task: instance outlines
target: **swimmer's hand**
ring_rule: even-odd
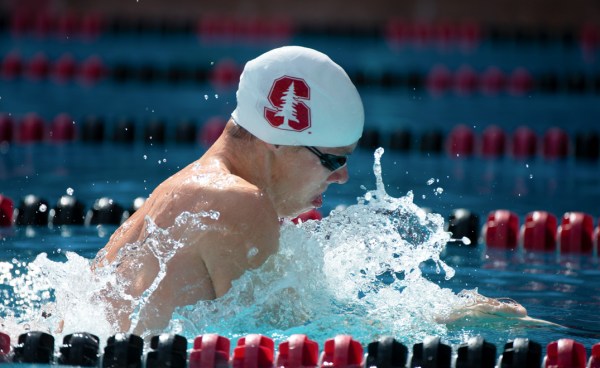
[[[471,325],[492,324],[506,324],[524,326],[545,326],[562,327],[562,326],[543,320],[529,317],[525,308],[514,300],[505,298],[499,299],[489,298],[471,290],[463,290],[458,295],[466,298],[467,303],[454,310],[448,315],[436,317],[436,322],[445,324],[451,327],[462,327]]]

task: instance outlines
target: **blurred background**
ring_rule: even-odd
[[[343,66],[360,91],[365,106],[366,126],[349,185],[329,190],[324,212],[340,204],[353,204],[363,185],[372,183],[372,151],[379,146],[386,148],[384,179],[395,196],[414,190],[419,204],[444,214],[457,207],[470,207],[482,215],[498,208],[509,208],[520,216],[542,208],[559,215],[576,209],[598,217],[600,197],[598,120],[600,116],[600,70],[598,61],[600,44],[600,2],[591,0],[501,1],[355,1],[220,1],[216,2],[139,0],[70,1],[64,0],[1,0],[0,13],[0,192],[17,200],[32,192],[53,202],[71,187],[87,206],[103,195],[128,204],[138,196],[145,197],[166,177],[197,157],[219,134],[235,105],[236,85],[245,62],[276,46],[294,44],[317,48]]]
[[[167,18],[192,19],[209,14],[227,18],[266,17],[270,18],[283,16],[306,25],[328,25],[337,24],[375,26],[382,26],[394,16],[410,21],[430,22],[441,21],[473,21],[485,24],[515,26],[519,25],[538,26],[577,26],[585,22],[598,22],[600,15],[600,6],[597,1],[589,0],[562,1],[558,0],[500,0],[484,2],[473,0],[452,1],[448,0],[419,0],[402,1],[374,0],[366,2],[357,0],[305,1],[277,1],[271,0],[249,1],[237,1],[229,0],[214,2],[207,2],[188,0],[165,1],[155,0],[117,0],[95,1],[71,0],[4,0],[0,3],[4,12],[10,12],[16,9],[28,7],[55,11],[59,12],[70,11],[80,14],[96,12],[108,17],[119,16],[126,16],[148,18]]]

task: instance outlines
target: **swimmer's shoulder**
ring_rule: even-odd
[[[213,210],[221,213],[225,220],[237,221],[241,224],[249,222],[279,227],[279,221],[272,202],[266,193],[255,185],[233,174],[226,169],[217,165],[206,165],[197,161],[188,166],[178,173],[170,178],[155,190],[152,196],[156,198],[168,198],[180,210],[194,212]]]

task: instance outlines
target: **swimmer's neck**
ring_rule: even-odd
[[[242,179],[255,186],[260,190],[268,194],[274,183],[275,174],[273,164],[273,156],[269,144],[257,139],[248,140],[232,137],[227,131],[232,128],[230,121],[226,126],[224,131],[211,147],[207,151],[199,161],[201,164],[214,165],[215,163],[225,171]]]

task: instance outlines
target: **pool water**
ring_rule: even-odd
[[[321,343],[339,333],[350,333],[365,344],[383,334],[391,334],[407,344],[413,344],[427,335],[439,335],[452,344],[464,342],[471,336],[480,335],[499,346],[512,337],[529,337],[543,345],[568,336],[590,347],[600,338],[600,320],[595,312],[600,304],[600,274],[597,257],[510,251],[488,248],[483,244],[468,246],[449,243],[441,253],[441,259],[456,270],[452,279],[431,260],[422,263],[420,269],[426,282],[424,287],[443,301],[447,290],[455,294],[464,289],[477,291],[486,297],[514,299],[526,307],[530,316],[555,323],[564,327],[533,326],[502,320],[485,320],[480,323],[444,326],[411,315],[406,326],[390,328],[379,321],[407,317],[393,312],[394,306],[390,301],[400,297],[403,286],[394,286],[394,267],[372,278],[376,291],[350,291],[338,299],[318,302],[318,293],[308,292],[306,304],[290,302],[276,307],[286,312],[279,319],[274,317],[271,302],[256,294],[246,295],[248,301],[222,313],[213,313],[219,304],[204,304],[191,311],[180,311],[180,323],[170,328],[191,338],[204,332],[216,332],[234,339],[249,333],[262,333],[281,341],[293,333],[304,333]],[[482,217],[490,210],[509,207],[523,218],[525,212],[542,209],[559,215],[564,211],[574,209],[595,214],[595,189],[585,193],[576,185],[580,182],[598,183],[595,167],[571,162],[549,164],[539,159],[527,164],[507,158],[493,161],[479,159],[461,160],[417,154],[386,152],[382,158],[382,177],[387,192],[393,197],[401,197],[411,190],[415,204],[447,218],[452,209],[465,206]],[[126,207],[137,196],[147,196],[158,183],[201,154],[204,148],[197,146],[174,146],[116,145],[108,143],[95,146],[77,144],[51,145],[11,146],[2,153],[3,194],[16,199],[31,193],[47,198],[51,204],[68,190],[89,207],[98,197],[109,196]],[[7,262],[31,262],[43,251],[51,261],[65,262],[67,252],[74,252],[81,257],[92,259],[114,230],[114,226],[101,225],[96,227],[74,226],[57,228],[37,227],[19,227],[2,230],[0,259]],[[360,149],[352,155],[350,163],[351,180],[345,186],[332,186],[326,196],[322,214],[356,204],[357,199],[376,186],[372,165],[373,151]],[[310,265],[324,255],[313,245],[296,240],[283,240],[285,253],[278,262],[286,262],[300,274],[307,268],[316,274],[332,264],[325,263],[313,269]],[[268,291],[260,282],[282,276],[254,273],[242,281],[236,295],[226,298],[226,305],[249,290]],[[364,262],[360,255],[329,245],[337,256],[349,257],[351,267],[361,268]],[[369,293],[380,292],[395,293],[378,308]],[[365,239],[376,234],[370,231],[353,233],[348,239]],[[557,165],[578,174],[572,177],[556,175]],[[298,260],[294,254],[314,252],[314,258]],[[424,306],[424,314],[435,312],[435,307]],[[294,314],[309,313],[309,321]],[[290,282],[307,286],[293,277]],[[198,315],[198,309],[214,311]],[[289,229],[288,236],[296,239],[294,231]],[[322,304],[329,306],[330,310],[315,307]],[[413,301],[408,308],[418,310]],[[274,292],[271,296],[276,299],[282,296]],[[338,225],[328,225],[334,232]]]
[[[404,250],[392,243],[371,249],[373,255],[357,252],[380,236],[387,216],[374,205],[351,207],[377,185],[373,172],[373,147],[361,147],[351,156],[349,183],[329,188],[321,211],[326,217],[321,225],[287,226],[283,232],[281,252],[268,262],[289,267],[289,275],[260,270],[246,274],[225,299],[179,310],[171,330],[192,337],[200,333],[216,332],[234,339],[249,333],[263,333],[280,342],[293,333],[304,333],[321,343],[337,334],[350,333],[365,344],[387,333],[410,346],[427,335],[441,336],[454,345],[479,334],[499,347],[512,337],[529,337],[543,345],[566,336],[584,344],[588,350],[600,340],[600,274],[597,255],[589,256],[502,250],[488,247],[482,242],[473,247],[451,243],[439,250],[439,243],[409,248],[414,257],[439,258],[456,272],[451,279],[441,263],[429,259],[414,270],[406,270],[397,261]],[[69,52],[78,62],[97,54],[109,69],[126,64],[138,71],[143,64],[165,69],[180,64],[210,72],[226,59],[240,64],[281,43],[313,47],[329,54],[356,79],[377,80],[387,74],[415,72],[425,79],[434,66],[442,63],[453,72],[467,64],[479,73],[494,65],[507,74],[522,66],[538,79],[545,73],[555,74],[562,84],[569,73],[581,73],[586,77],[598,76],[598,49],[585,55],[578,47],[552,43],[541,45],[483,42],[474,48],[391,45],[382,37],[326,37],[298,34],[288,39],[262,43],[204,42],[191,34],[162,37],[155,34],[107,34],[90,42],[26,36],[14,37],[7,33],[0,34],[0,50],[5,54],[16,50],[26,61],[43,51],[52,61]],[[382,157],[382,176],[386,191],[393,199],[412,194],[412,203],[446,220],[454,208],[466,208],[479,215],[482,222],[491,210],[510,209],[523,221],[528,212],[542,209],[559,217],[568,210],[589,213],[597,224],[600,189],[599,161],[585,162],[569,157],[562,160],[548,160],[539,155],[522,161],[508,155],[495,159],[418,152],[414,141],[411,152],[388,151]],[[27,194],[37,194],[52,205],[64,194],[71,193],[89,208],[97,198],[108,197],[128,208],[135,197],[147,197],[160,182],[200,156],[206,148],[196,144],[142,144],[138,138],[134,144],[96,144],[72,143],[0,144],[0,193],[17,201]],[[422,88],[363,83],[358,87],[364,102],[367,129],[381,133],[380,145],[388,147],[390,133],[407,128],[415,137],[434,130],[447,133],[458,124],[465,124],[479,134],[490,125],[499,125],[509,134],[524,124],[541,136],[550,126],[562,127],[571,138],[578,132],[594,132],[600,113],[596,86],[586,92],[542,91],[518,95],[502,92],[492,96],[476,91],[465,96],[452,90],[434,97]],[[0,82],[1,109],[16,120],[33,111],[48,121],[61,112],[69,113],[79,129],[85,116],[95,115],[106,119],[108,137],[117,119],[132,117],[139,131],[151,119],[165,119],[169,129],[179,120],[192,117],[200,124],[212,117],[228,118],[235,104],[235,88],[216,86],[209,82],[120,81],[110,76],[89,87],[74,81],[58,83],[49,78],[36,82],[24,77]],[[33,264],[44,266],[55,284],[43,290],[43,300],[55,302],[86,275],[87,263],[107,241],[115,226],[93,226],[0,228],[0,260],[2,276],[8,275],[7,264],[25,303],[21,306],[10,300],[15,294],[10,285],[0,284],[0,292],[5,308],[22,316],[9,320],[20,325],[7,332],[14,335],[26,328],[49,328],[50,323],[40,318],[39,290],[30,294],[26,266],[44,252],[50,261],[39,259]],[[563,327],[522,324],[504,319],[489,319],[469,324],[443,325],[431,320],[434,314],[444,310],[444,304],[461,301],[455,296],[465,288],[493,298],[511,298],[523,304],[531,316],[555,323]],[[106,337],[110,334],[86,315],[85,321],[75,314],[75,326]],[[354,232],[337,234],[345,214],[360,213]],[[76,311],[83,304],[77,296],[69,295],[57,302],[72,303],[59,312]],[[311,231],[315,234],[345,236],[338,244],[308,236]],[[374,228],[360,226],[377,222]],[[440,228],[433,233],[443,236]]]

